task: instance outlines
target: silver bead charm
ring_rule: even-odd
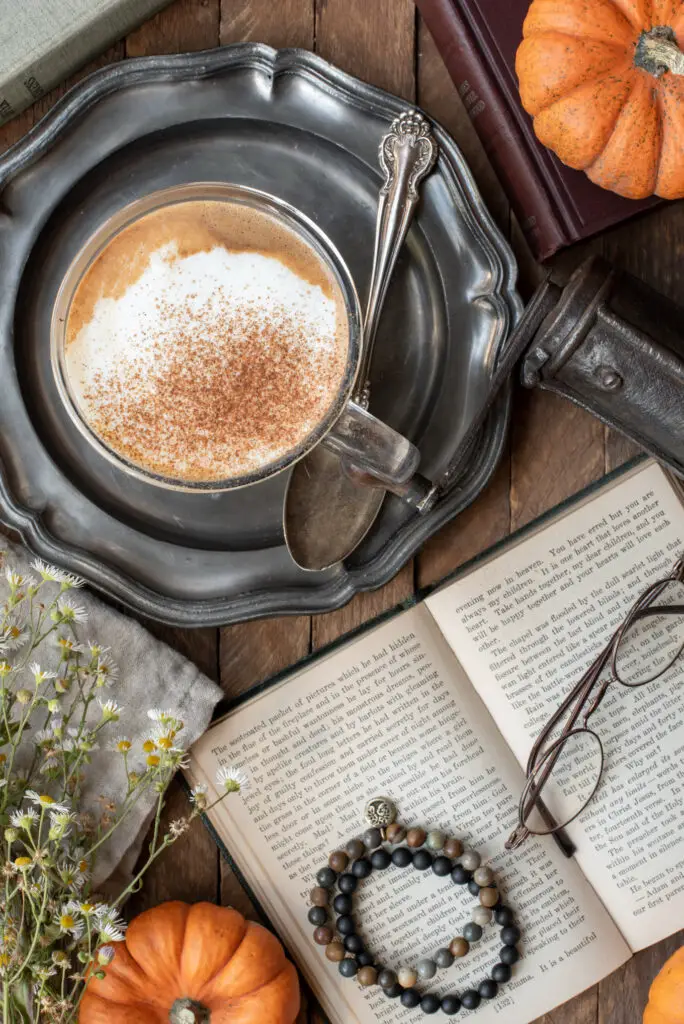
[[[396,806],[388,799],[384,797],[377,797],[370,800],[366,806],[365,811],[365,817],[368,824],[375,828],[385,828],[395,822],[397,814]]]

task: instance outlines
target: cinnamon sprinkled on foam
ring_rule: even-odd
[[[124,289],[98,270],[96,261],[85,279],[86,291],[73,322],[71,311],[67,331],[67,371],[81,411],[95,432],[112,450],[151,472],[186,481],[216,481],[246,474],[282,457],[303,442],[330,409],[345,371],[348,338],[342,296],[328,274],[325,289],[309,275],[299,276],[297,264],[260,251],[230,251],[214,241],[213,248],[189,251],[168,240],[138,262]],[[295,235],[291,245],[306,246]],[[96,283],[99,297],[92,300]]]

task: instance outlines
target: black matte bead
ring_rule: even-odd
[[[346,958],[339,962],[338,968],[341,975],[348,978],[356,976],[358,966],[355,960],[351,958]]]
[[[397,982],[390,988],[383,990],[385,995],[389,998],[392,999],[398,998],[404,991],[402,986]]]
[[[433,862],[432,855],[425,849],[418,849],[413,856],[413,865],[416,870],[423,871],[429,869]]]
[[[441,1006],[441,1011],[448,1016],[455,1015],[460,1010],[461,1004],[460,999],[454,995],[447,995],[442,999]]]
[[[350,933],[345,936],[344,941],[344,948],[349,952],[355,954],[359,954],[363,953],[365,949],[363,939],[357,933]]]
[[[353,908],[353,901],[349,895],[339,894],[341,895],[336,896],[333,902],[333,907],[336,913],[342,915],[351,913]]]
[[[470,879],[467,884],[468,889],[471,894],[476,897],[479,897],[480,887],[477,882],[474,881],[474,879]]]
[[[491,975],[492,979],[498,983],[505,983],[510,980],[512,972],[510,966],[502,963],[498,963],[492,968]]]
[[[378,828],[370,828],[363,835],[362,840],[365,846],[369,850],[373,850],[380,846],[382,842],[382,831]]]
[[[318,885],[324,888],[331,888],[335,883],[337,879],[337,874],[329,867],[325,867],[317,872],[316,878]]]
[[[337,917],[336,926],[337,930],[340,935],[345,936],[350,935],[356,931],[356,926],[352,916],[350,915],[344,915],[338,918]]]
[[[402,1005],[408,1008],[414,1008],[420,1004],[421,998],[417,991],[413,988],[407,988],[402,993],[400,999]]]
[[[469,1010],[476,1009],[480,1005],[481,998],[478,992],[474,990],[467,990],[461,994],[461,1003],[464,1008]]]
[[[384,849],[379,849],[374,851],[371,857],[371,863],[374,870],[384,870],[388,868],[392,862],[391,854]]]
[[[451,878],[454,884],[463,885],[468,883],[472,877],[471,873],[459,864],[457,864],[453,869],[451,873]]]
[[[374,962],[374,958],[371,954],[364,950],[356,955],[356,960],[359,967],[368,966],[373,966]]]
[[[398,867],[404,868],[413,863],[413,852],[406,847],[399,847],[393,851],[391,856],[393,864]]]
[[[338,884],[340,891],[344,894],[351,894],[356,890],[358,883],[358,879],[352,874],[346,873],[339,876]]]
[[[506,927],[513,924],[514,916],[511,909],[503,905],[501,905],[495,909],[494,914],[495,919],[498,924],[503,927]]]
[[[385,968],[378,972],[377,984],[383,989],[391,988],[395,986],[397,982],[397,974],[393,971]]]
[[[483,930],[481,926],[473,922],[468,922],[462,929],[462,936],[471,944],[480,940],[483,934]]]
[[[427,1014],[435,1014],[440,1008],[440,1000],[436,995],[429,993],[424,995],[420,1002],[420,1007],[423,1012]]]
[[[326,909],[322,907],[312,907],[308,913],[308,921],[313,925],[318,927],[323,925],[327,922],[328,916]]]
[[[451,873],[452,869],[452,863],[447,857],[441,856],[437,856],[432,865],[432,870],[435,875],[439,877],[445,877]]]
[[[484,999],[493,999],[496,995],[498,991],[498,985],[496,981],[491,979],[484,979],[478,987],[479,995]]]
[[[506,965],[511,966],[519,960],[520,955],[516,947],[506,945],[501,948],[499,956],[501,962]]]
[[[368,877],[372,872],[372,866],[371,861],[364,857],[354,862],[351,868],[351,871],[356,878],[362,879]]]
[[[521,933],[518,927],[514,925],[509,925],[509,926],[502,928],[500,934],[501,940],[505,946],[515,946],[521,937]]]

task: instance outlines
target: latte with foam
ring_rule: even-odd
[[[150,212],[120,231],[93,260],[76,289],[68,311],[63,362],[70,390],[82,418],[110,450],[146,472],[186,483],[223,481],[255,474],[299,448],[325,417],[338,396],[347,366],[349,341],[346,305],[340,285],[327,263],[304,238],[271,214],[242,204],[211,199],[181,201]]]

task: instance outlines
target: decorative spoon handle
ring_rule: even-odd
[[[389,131],[380,142],[379,161],[386,178],[380,193],[371,279],[364,325],[364,336],[354,401],[364,408],[368,407],[370,392],[369,376],[377,327],[388,284],[418,201],[418,185],[431,169],[436,161],[438,149],[427,120],[417,111],[403,112],[392,123]]]

